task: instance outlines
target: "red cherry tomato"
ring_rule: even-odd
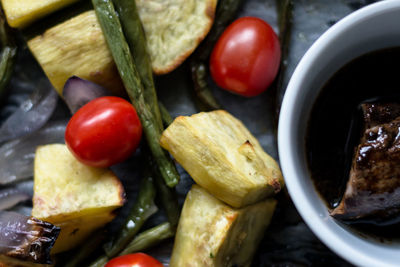
[[[69,122],[66,129],[65,138],[66,143],[69,149],[78,160],[87,165],[97,167],[108,167],[112,165],[123,161],[129,157],[137,147],[141,139],[142,129],[140,121],[134,108],[128,101],[118,97],[107,96],[98,98],[91,101],[78,110],[72,117]]]
[[[253,17],[243,17],[238,19],[228,26],[219,39],[213,49],[210,60],[210,71],[213,78],[217,85],[226,90],[248,97],[257,95],[265,91],[275,78],[279,69],[281,54],[279,41],[277,36],[271,27],[261,19]]]
[[[152,257],[146,254],[142,253],[137,253],[133,254],[130,254],[118,257],[111,260],[104,266],[106,267],[163,267],[163,265],[158,261]]]

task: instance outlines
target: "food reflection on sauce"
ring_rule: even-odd
[[[379,122],[375,125],[369,125],[365,117],[367,105],[378,105],[383,110],[388,110],[384,105],[395,106],[400,104],[400,77],[399,73],[400,55],[400,48],[391,48],[373,52],[362,56],[350,62],[336,73],[324,86],[313,107],[308,124],[306,139],[307,160],[311,176],[318,191],[327,204],[330,210],[334,210],[333,215],[365,233],[387,238],[400,238],[400,231],[392,231],[400,226],[400,194],[393,194],[400,185],[400,161],[398,173],[392,158],[388,159],[390,147],[396,146],[396,131],[400,132],[399,127],[382,126],[386,123],[392,123],[399,114],[392,114],[389,122],[385,121]],[[365,158],[359,162],[353,157],[362,155],[367,147],[368,141],[367,130],[372,127],[377,127],[390,132],[390,136],[377,132],[375,137],[386,138],[382,145],[386,151],[375,152],[374,157]],[[372,176],[375,163],[381,166],[389,166],[391,175],[386,175],[385,182],[375,180],[379,175]],[[343,201],[342,199],[351,173],[352,181],[348,183],[348,188]],[[376,205],[379,209],[369,209],[366,205]],[[380,194],[368,199],[370,195],[374,196],[374,190]],[[367,164],[370,171],[365,171]],[[379,183],[379,188],[372,186]],[[380,110],[376,107],[375,114]],[[346,202],[348,210],[344,209]],[[381,189],[387,190],[386,194]],[[373,133],[376,129],[369,132]],[[386,160],[385,164],[381,163]]]

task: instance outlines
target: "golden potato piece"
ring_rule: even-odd
[[[235,209],[228,206],[211,195],[204,189],[197,185],[194,185],[187,195],[180,218],[170,263],[170,267],[197,267],[250,266],[253,255],[257,247],[263,236],[264,231],[269,224],[277,202],[273,199],[269,199],[241,209]]]
[[[189,117],[183,116],[178,117],[163,133],[160,142],[162,147],[169,151],[198,184],[207,190],[217,198],[234,207],[240,207],[257,202],[280,191],[284,183],[282,175],[278,165],[273,158],[266,154],[256,139],[241,122],[225,111],[215,111],[196,114]]]
[[[162,74],[170,72],[183,62],[189,56],[208,33],[212,25],[214,18],[217,0],[136,0],[139,15],[142,21],[146,36],[154,72],[157,74]]]
[[[95,12],[91,10],[74,17],[45,31],[43,34],[39,35],[28,41],[28,46],[39,63],[52,84],[60,95],[62,95],[62,90],[67,79],[74,75],[91,81],[101,85],[120,96],[124,91],[123,86],[98,22]]]
[[[117,94],[124,94],[123,86],[96,17],[95,12],[91,10],[85,12],[46,30],[41,34],[28,40],[28,46],[53,85],[60,94],[67,79],[74,75],[97,83]],[[194,50],[206,35],[212,26],[217,0],[136,0],[139,14],[141,18],[146,35],[148,50],[151,58],[153,70],[156,74],[163,74],[171,71],[183,62]]]
[[[86,166],[75,159],[64,144],[52,144],[39,147],[36,152],[34,166],[34,192],[32,216],[52,223],[61,227],[61,232],[51,253],[58,253],[73,248],[85,239],[92,232],[112,220],[116,216],[111,212],[115,209],[122,206],[125,200],[125,194],[121,182],[110,170]]]
[[[1,0],[2,6],[4,10],[8,24],[12,27],[19,28],[25,27],[34,21],[47,15],[53,12],[77,1],[78,0]]]

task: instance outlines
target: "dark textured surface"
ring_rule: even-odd
[[[210,81],[215,96],[225,109],[241,120],[258,139],[266,151],[272,156],[277,159],[276,135],[274,105],[279,106],[289,79],[300,59],[312,43],[326,30],[344,16],[361,7],[374,1],[360,0],[294,0],[295,4],[292,37],[292,41],[289,47],[289,56],[287,62],[287,71],[284,76],[282,88],[271,89],[256,98],[245,98],[234,95],[219,89]],[[324,246],[313,234],[304,223],[293,206],[287,193],[283,191],[278,197],[279,203],[271,225],[267,231],[255,257],[253,266],[345,266],[349,265]],[[171,113],[173,117],[180,115],[189,115],[199,111],[195,103],[188,64],[184,64],[171,74],[158,77],[156,83],[160,99]],[[44,77],[35,62],[30,57],[19,60],[19,65],[11,83],[12,93],[6,100],[0,113],[3,120],[28,95],[39,77]],[[127,213],[127,209],[131,206],[135,198],[140,176],[140,159],[138,153],[131,160],[116,167],[118,174],[123,181],[127,191],[128,203],[120,212],[120,220]],[[277,17],[275,0],[246,0],[239,16],[256,16],[268,21],[277,32]],[[158,258],[167,266],[172,246],[172,240],[148,252]],[[177,188],[182,205],[186,193],[193,181],[183,170],[179,168],[182,178]],[[56,118],[67,116],[68,112],[64,105],[60,102]],[[166,218],[162,215],[151,219],[150,224],[155,224]]]
[[[332,215],[338,218],[345,219],[356,219],[376,216],[382,220],[387,217],[391,217],[399,213],[400,205],[400,119],[400,105],[395,103],[364,103],[361,106],[363,112],[364,128],[363,134],[353,159],[349,181],[347,185],[345,193],[339,205],[332,211]]]

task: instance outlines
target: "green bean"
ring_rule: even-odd
[[[119,17],[125,37],[131,52],[134,57],[134,62],[144,88],[144,98],[149,105],[159,125],[161,132],[163,127],[154,84],[151,60],[148,51],[144,30],[139,16],[137,11],[136,2],[131,0],[113,0],[114,5]]]
[[[163,130],[163,124],[162,119],[169,124],[173,121],[167,110],[158,102],[152,73],[151,61],[147,49],[145,35],[137,10],[135,1],[129,0],[113,0],[116,10],[119,16],[126,39],[131,51],[135,58],[135,64],[144,87],[144,97],[146,101],[152,109],[152,111],[159,124],[160,129]],[[167,187],[162,179],[156,179],[157,188],[160,192],[160,195],[168,217],[172,225],[176,226],[179,216],[179,208],[176,197],[174,199],[174,190]],[[159,178],[157,166],[153,166],[157,173],[156,177]],[[163,112],[160,114],[160,109]]]
[[[173,119],[164,105],[160,102],[159,101],[159,105],[162,121],[163,121],[164,127],[168,127],[173,121]]]
[[[92,234],[86,239],[87,241],[80,246],[76,251],[74,251],[72,255],[69,255],[70,260],[64,265],[62,266],[67,267],[73,267],[80,266],[79,264],[86,260],[88,256],[90,256],[96,249],[100,247],[105,238],[103,229]]]
[[[196,51],[190,63],[191,67],[192,77],[194,84],[194,89],[199,102],[204,106],[206,110],[222,109],[220,105],[215,98],[208,86],[206,79],[208,76],[207,65],[208,59],[215,44],[219,37],[225,29],[227,25],[233,21],[243,1],[244,0],[219,0],[214,23],[209,33],[198,49]]]
[[[157,211],[157,207],[155,206],[154,201],[156,190],[154,186],[153,177],[151,174],[149,169],[147,167],[145,175],[141,184],[139,194],[137,199],[134,205],[123,226],[120,230],[111,241],[105,244],[104,249],[108,257],[111,258],[117,255],[134,237],[138,232],[146,220]]]
[[[89,265],[89,267],[104,267],[106,263],[107,263],[109,259],[106,255],[102,255]]]
[[[164,182],[161,176],[156,173],[155,175],[156,183],[156,187],[161,200],[161,204],[163,207],[166,213],[168,220],[170,223],[172,228],[176,228],[178,224],[180,214],[180,210],[177,197],[176,194],[175,188],[169,188]]]
[[[215,98],[213,94],[208,86],[206,79],[208,75],[207,67],[205,62],[197,61],[191,61],[190,66],[191,64],[192,81],[193,79],[195,93],[201,110],[206,110],[204,111],[220,109],[222,108],[218,101]]]
[[[291,35],[293,23],[293,18],[294,0],[276,0],[277,9],[278,15],[278,20],[279,36],[281,47],[281,65],[279,73],[276,81],[275,96],[275,107],[273,112],[275,113],[275,123],[277,128],[278,121],[281,102],[281,100],[277,91],[282,90],[283,84],[284,79],[287,67],[287,61],[289,54],[289,48],[291,39]]]
[[[14,43],[9,34],[9,30],[6,23],[3,13],[1,13],[0,18],[0,42],[2,49],[0,59],[0,97],[3,97],[5,95],[7,86],[11,77],[14,68],[17,51],[17,48]]]
[[[144,134],[147,140],[149,147],[158,167],[160,172],[168,186],[173,187],[179,182],[179,175],[173,162],[166,151],[162,149],[159,143],[161,132],[159,127],[159,123],[152,112],[151,107],[145,102],[144,91],[138,72],[136,68],[128,45],[123,34],[120,22],[111,0],[92,0],[96,13],[106,40],[128,94],[137,111],[143,127]]]
[[[119,255],[124,255],[145,250],[158,244],[162,241],[167,239],[173,237],[175,232],[174,227],[172,227],[170,223],[166,222],[161,224],[147,230],[139,234],[133,239]]]

